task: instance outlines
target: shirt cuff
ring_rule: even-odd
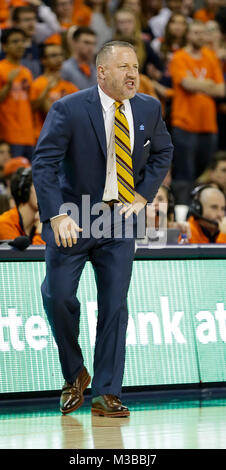
[[[61,214],[60,214],[50,218],[50,220],[52,220],[59,217],[63,215],[69,215],[67,213],[63,213]]]

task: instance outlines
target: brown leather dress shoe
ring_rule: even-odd
[[[65,382],[62,391],[60,401],[60,411],[64,414],[69,413],[76,410],[82,405],[84,401],[83,392],[88,386],[91,380],[91,378],[86,368],[84,367],[72,385],[66,381]]]
[[[108,394],[104,395],[101,395],[92,399],[92,406],[91,411],[93,415],[105,416],[112,417],[126,417],[130,415],[129,409],[126,407],[122,405],[122,403],[118,397],[114,395]]]

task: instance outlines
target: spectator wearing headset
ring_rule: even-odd
[[[13,240],[20,236],[28,236],[31,244],[37,245],[41,245],[45,244],[41,237],[41,224],[39,218],[37,200],[35,189],[32,180],[31,168],[19,168],[13,176],[11,180],[11,192],[16,204],[16,206],[0,215],[0,240]]]
[[[224,193],[220,189],[213,185],[202,185],[195,188],[192,192],[192,200],[188,214],[188,222],[190,226],[191,236],[189,239],[189,243],[198,244],[213,243],[226,244],[226,233],[223,233],[225,222],[225,208],[226,202]]]

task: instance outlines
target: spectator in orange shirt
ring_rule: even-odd
[[[34,79],[42,73],[40,62],[39,45],[49,38],[58,36],[56,34],[61,32],[61,28],[53,11],[39,0],[30,0],[31,5],[21,6],[13,9],[11,14],[13,26],[23,30],[25,34],[26,38],[24,55],[22,59],[22,64],[29,68]],[[33,2],[37,5],[36,7],[31,3]],[[58,43],[61,36],[59,34]],[[39,18],[42,21],[38,21]]]
[[[188,28],[187,45],[173,55],[170,66],[174,90],[171,119],[172,123],[172,137],[174,145],[173,178],[173,187],[176,199],[176,203],[189,204],[190,194],[194,180],[203,172],[217,149],[217,127],[215,97],[223,97],[225,93],[224,86],[224,80],[221,68],[218,60],[213,51],[203,46],[205,31],[205,25],[198,21],[193,21]]]
[[[34,113],[36,138],[38,139],[40,132],[46,116],[52,104],[57,100],[68,94],[70,94],[78,91],[78,88],[73,83],[66,81],[61,78],[60,72],[63,62],[63,50],[60,45],[52,44],[43,44],[41,55],[44,68],[44,74],[38,77],[33,83],[31,89],[31,102]]]
[[[193,197],[189,210],[188,217],[188,221],[191,231],[191,236],[189,239],[189,243],[195,243],[199,244],[208,243],[226,243],[226,234],[221,231],[221,226],[223,226],[223,222],[225,215],[225,208],[226,202],[224,193],[219,189],[210,185],[203,185],[196,187],[192,193]]]
[[[214,20],[219,8],[219,0],[205,0],[205,7],[198,10],[194,13],[194,19],[196,19],[201,21],[204,23],[205,23],[210,20]]]
[[[22,30],[15,28],[3,31],[2,38],[2,44],[7,57],[0,61],[0,138],[10,143],[13,157],[22,155],[31,160],[34,143],[35,143],[32,113],[29,96],[32,79],[31,72],[25,67],[21,65],[21,59],[23,56],[25,46],[24,45],[25,36]]]
[[[41,224],[39,218],[37,199],[35,189],[32,180],[31,168],[19,168],[13,176],[11,180],[11,192],[15,200],[16,206],[0,215],[0,240],[13,240],[19,236],[29,236],[31,244],[37,245],[45,244],[41,237]]]

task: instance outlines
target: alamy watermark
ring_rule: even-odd
[[[145,241],[148,240],[153,244],[158,244],[165,245],[167,241],[167,203],[159,203],[157,211],[154,204],[148,204],[137,213],[134,212],[126,218],[126,213],[120,214],[122,207],[116,203],[110,206],[102,201],[91,205],[90,195],[83,195],[80,206],[72,202],[67,202],[61,205],[58,215],[66,214],[75,221],[76,224],[84,230],[77,233],[78,238],[88,239],[92,237],[96,239],[105,238],[133,238]]]

